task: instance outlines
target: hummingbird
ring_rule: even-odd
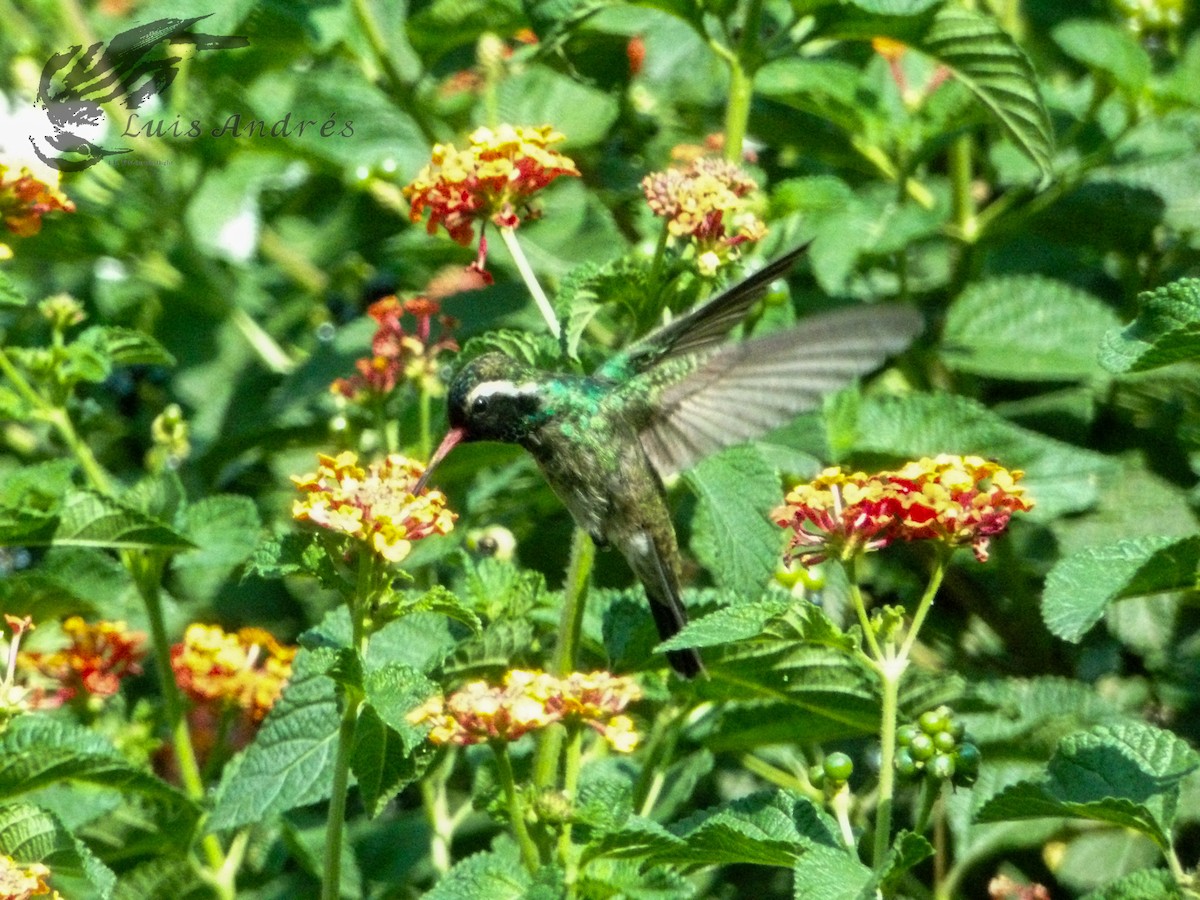
[[[543,371],[499,352],[472,358],[453,378],[448,391],[448,430],[416,489],[459,442],[490,441],[517,444],[529,452],[575,521],[601,547],[617,547],[644,588],[661,639],[678,634],[688,620],[681,595],[681,557],[662,481],[721,449],[753,439],[819,404],[823,397],[880,366],[886,358],[906,348],[924,326],[919,313],[906,307],[860,307],[813,316],[788,329],[736,343],[725,339],[774,280],[785,274],[807,248],[806,244],[780,257],[743,281],[645,336],[586,375]],[[667,651],[669,664],[689,679],[704,670],[697,649]]]

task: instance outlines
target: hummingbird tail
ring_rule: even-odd
[[[627,553],[627,559],[643,584],[660,638],[666,640],[679,633],[687,623],[686,609],[681,599],[678,574],[670,561],[675,552],[673,534],[668,536],[668,546],[662,546],[648,535],[644,534],[631,544],[632,553]],[[666,650],[667,660],[674,670],[687,679],[694,678],[705,670],[697,649]]]
[[[677,634],[686,623],[686,615],[677,600],[673,603],[666,603],[651,596],[650,606],[660,637],[665,640]],[[683,677],[691,679],[703,672],[704,668],[699,652],[691,648],[681,650],[673,650],[665,651],[668,661],[673,669]]]

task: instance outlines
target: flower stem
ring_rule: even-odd
[[[576,528],[573,533],[572,544],[564,586],[564,600],[561,612],[557,644],[549,669],[552,675],[563,677],[575,670],[577,654],[591,573],[595,558],[595,546],[590,536],[582,529]],[[543,791],[552,787],[557,773],[563,734],[561,728],[553,727],[540,730],[534,766],[534,785]]]
[[[894,802],[896,737],[899,704],[898,700],[900,682],[907,665],[907,660],[894,658],[879,666],[881,705],[880,743],[881,747],[877,808],[872,863],[878,873],[885,860],[890,844],[892,817]]]
[[[357,722],[364,701],[360,690],[343,687],[344,706],[339,727],[325,836],[321,900],[337,900],[340,894],[342,837],[349,789],[350,761]],[[373,553],[364,551],[360,556],[355,594],[348,603],[351,626],[351,648],[361,661],[365,661],[368,639],[365,623],[377,588],[379,560]]]
[[[552,306],[536,277],[516,237],[515,229],[501,226],[498,230],[518,269],[522,278],[531,294],[553,337],[559,338],[562,332]]]
[[[450,747],[445,752],[441,761],[430,775],[420,781],[420,786],[425,817],[430,829],[430,856],[432,865],[439,876],[448,872],[452,866],[451,846],[455,822],[449,808],[446,784],[453,769],[456,756],[454,748]]]
[[[582,727],[577,723],[573,723],[569,727],[565,758],[563,791],[569,803],[575,806],[582,756]],[[559,862],[565,872],[564,881],[568,900],[572,900],[577,896],[576,885],[578,874],[578,859],[572,846],[572,823],[569,818],[562,826],[558,847]]]
[[[532,874],[537,872],[541,864],[537,847],[530,834],[525,819],[525,810],[516,789],[515,779],[511,763],[507,753],[506,745],[502,742],[491,743],[496,758],[498,777],[506,799],[510,820],[521,854],[522,860],[527,870]]]
[[[271,335],[240,307],[233,306],[230,311],[230,319],[270,371],[276,374],[288,374],[294,370],[296,364],[279,345]]]

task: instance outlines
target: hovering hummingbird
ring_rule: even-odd
[[[905,348],[923,327],[920,315],[908,308],[856,308],[815,316],[790,329],[742,342],[724,342],[727,335],[774,280],[787,272],[807,247],[802,245],[694,310],[664,325],[604,363],[589,376],[541,371],[499,352],[471,359],[452,381],[448,396],[449,431],[433,456],[419,486],[454,446],[463,441],[494,441],[517,444],[529,451],[575,520],[600,546],[618,547],[644,587],[660,636],[665,640],[680,631],[688,620],[681,598],[680,554],[663,487],[663,479],[726,447],[754,438],[819,404],[821,399]],[[704,668],[697,650],[667,651],[673,669],[692,678]]]

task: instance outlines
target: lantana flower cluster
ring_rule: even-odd
[[[410,713],[408,719],[412,724],[430,724],[429,740],[436,744],[469,745],[494,741],[512,742],[530,732],[557,722],[578,722],[592,727],[618,752],[632,752],[639,740],[631,719],[623,713],[629,704],[641,698],[641,689],[633,679],[604,672],[574,673],[561,678],[536,670],[515,669],[506,673],[502,685],[491,685],[484,681],[471,682],[448,697],[434,697]]]
[[[489,221],[502,228],[515,228],[533,213],[528,206],[530,197],[560,176],[580,176],[575,162],[551,147],[566,138],[548,125],[532,127],[503,124],[495,128],[480,127],[470,135],[467,148],[461,150],[447,143],[433,146],[431,162],[402,191],[411,204],[410,218],[414,222],[421,221],[426,209],[430,214],[427,230],[432,235],[441,224],[455,241],[466,246],[474,236],[473,224],[476,220]]]
[[[0,896],[6,900],[31,900],[35,897],[45,900],[62,900],[62,895],[48,885],[46,880],[51,874],[51,870],[42,863],[21,864],[16,862],[13,857],[0,854]]]
[[[745,243],[759,241],[766,233],[766,225],[749,209],[747,198],[758,186],[738,165],[714,157],[699,157],[682,168],[673,168],[650,174],[643,179],[642,188],[651,209],[656,215],[665,218],[668,232],[671,236],[689,241],[694,245],[699,272],[707,277],[713,275],[721,265],[736,257],[736,248]]]
[[[9,232],[20,237],[34,236],[41,230],[43,215],[54,211],[75,212],[75,205],[59,188],[58,173],[46,174],[35,173],[30,167],[22,165],[18,168],[0,161],[0,219]]]
[[[452,318],[440,315],[439,301],[426,297],[417,297],[402,301],[395,296],[387,296],[370,305],[366,312],[379,326],[372,340],[371,355],[355,362],[357,373],[349,378],[339,378],[330,386],[333,392],[351,400],[359,399],[366,395],[384,396],[405,382],[417,384],[433,397],[443,388],[438,375],[438,355],[444,351],[457,351],[458,345],[448,333],[455,323]],[[403,320],[406,315],[412,317],[416,324],[406,330]],[[438,323],[438,336],[434,336],[434,320]]]
[[[336,456],[318,454],[318,471],[292,480],[305,496],[293,503],[293,517],[363,541],[388,562],[400,562],[411,552],[412,542],[436,534],[445,535],[452,530],[456,515],[445,507],[446,497],[441,491],[431,490],[418,496],[413,493],[425,467],[419,462],[394,454],[363,469],[354,452],[346,451]]]
[[[989,540],[1006,529],[1013,513],[1031,510],[1033,503],[1019,483],[1024,473],[978,457],[945,454],[910,462],[898,470],[868,475],[861,472],[848,473],[837,467],[827,469],[809,483],[796,486],[771,516],[780,525],[794,530],[787,554],[807,567],[832,556],[845,559],[862,552],[879,549],[895,541],[939,540],[954,546],[970,546],[979,561],[987,561]]]
[[[243,709],[254,721],[261,721],[278,699],[290,675],[296,647],[282,644],[265,629],[251,627],[243,628],[234,633],[227,633],[218,626],[195,623],[187,628],[182,641],[171,648],[171,664],[178,686],[190,699],[199,704],[213,703]]]
[[[71,642],[63,648],[47,652],[24,652],[19,655],[18,667],[37,674],[53,683],[53,693],[40,699],[37,705],[42,708],[57,707],[78,697],[110,697],[116,694],[123,678],[142,673],[141,662],[146,654],[146,634],[130,630],[124,621],[88,623],[77,615],[64,621],[61,628]]]

